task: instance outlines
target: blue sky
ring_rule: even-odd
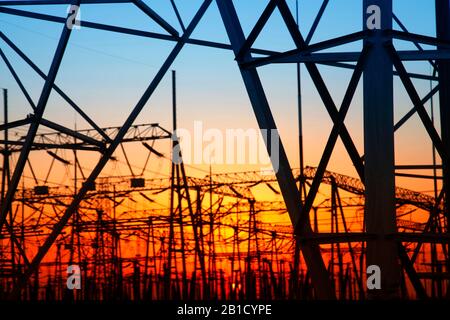
[[[102,126],[120,125],[134,106],[174,44],[173,43],[82,28],[73,32],[56,83]],[[195,120],[204,120],[205,127],[232,128],[257,127],[256,122],[236,65],[230,51],[187,45],[173,66],[178,72],[179,125],[189,129]],[[297,163],[295,67],[284,65],[262,67],[260,72],[266,91],[283,138],[287,139],[288,151],[294,167]],[[0,29],[42,69],[47,72],[62,26],[54,23],[0,14]],[[303,69],[303,93],[306,145],[308,164],[316,165],[331,126],[331,122],[305,70]],[[320,41],[360,30],[362,25],[362,0],[331,0],[312,42]],[[83,5],[80,19],[108,24],[164,33],[158,26],[131,4],[115,5]],[[411,32],[434,35],[434,0],[394,0],[394,11]],[[136,123],[158,122],[170,129],[171,110],[170,79],[167,75]],[[406,150],[399,153],[400,161],[407,162],[412,155],[423,154],[430,146],[416,118],[398,136],[398,146]],[[275,13],[256,43],[256,47],[277,50],[293,49],[293,45],[279,16]],[[192,37],[227,43],[227,37],[214,1]],[[19,119],[31,111],[3,63],[0,63],[0,86],[10,89],[11,119]],[[79,128],[86,126],[65,102],[53,92],[44,117],[71,127],[77,122]],[[1,41],[0,46],[12,63],[36,102],[44,83]],[[245,32],[249,33],[268,0],[236,0],[235,4]],[[351,72],[327,67],[319,67],[339,106]],[[357,146],[362,151],[362,113],[360,92],[358,92],[347,120],[349,130],[354,134]],[[318,0],[300,0],[300,27],[305,37],[322,2]],[[145,1],[165,19],[180,30],[168,0]],[[199,6],[201,0],[177,0],[183,20],[188,23]],[[397,80],[395,113],[397,119],[412,107]],[[60,16],[66,16],[67,6],[21,6],[20,9]],[[409,69],[429,73],[429,66],[424,63],[407,63]],[[349,163],[339,160],[332,163],[336,170],[347,172]],[[422,96],[426,93],[429,83],[423,81],[417,83]],[[429,162],[430,156],[424,154],[421,162]],[[296,0],[288,0],[289,4],[294,11]],[[404,44],[398,44],[398,48],[413,48]],[[350,45],[342,50],[355,48]],[[412,136],[416,143],[411,145]],[[337,152],[343,152],[339,145]]]

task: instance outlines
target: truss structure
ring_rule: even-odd
[[[357,235],[337,234],[320,241],[364,242],[366,265],[378,265],[383,273],[381,290],[368,293],[375,298],[398,297],[402,269],[407,274],[418,297],[428,296],[415,267],[415,255],[411,257],[405,250],[405,242],[414,243],[418,249],[425,241],[441,244],[443,253],[448,251],[448,197],[445,192],[449,185],[450,123],[450,97],[448,89],[450,85],[450,11],[449,2],[436,0],[436,23],[437,35],[433,37],[410,33],[393,12],[392,0],[363,0],[362,22],[365,30],[311,44],[312,37],[330,1],[324,0],[309,34],[299,28],[286,0],[270,0],[249,34],[244,33],[234,2],[230,0],[203,0],[192,20],[186,24],[181,19],[174,1],[166,1],[177,13],[179,25],[175,26],[164,20],[148,3],[141,0],[0,0],[0,15],[11,15],[52,22],[61,26],[62,32],[48,72],[40,70],[15,42],[0,30],[1,46],[8,46],[26,62],[45,82],[37,102],[33,101],[4,52],[0,51],[1,56],[32,108],[32,116],[15,123],[7,123],[0,128],[4,131],[15,126],[27,125],[27,132],[23,139],[15,141],[4,138],[3,155],[17,151],[19,155],[2,201],[0,213],[0,232],[11,227],[7,219],[27,160],[32,150],[51,147],[56,144],[60,147],[100,150],[102,155],[83,186],[72,199],[16,285],[17,294],[38,267],[42,260],[89,192],[90,188],[122,142],[127,139],[140,113],[183,48],[188,45],[208,47],[232,51],[259,126],[263,130],[277,129],[258,71],[259,67],[270,64],[304,64],[333,124],[318,167],[299,173],[299,180],[312,177],[311,184],[303,203],[282,142],[279,146],[279,166],[276,177],[304,259],[308,267],[316,295],[321,299],[334,299],[336,294],[331,284],[317,239],[319,235],[311,228],[310,213],[322,182],[345,184],[349,190],[365,196],[365,213],[364,230]],[[62,91],[55,81],[73,30],[69,26],[70,13],[66,18],[24,10],[17,6],[56,4],[82,6],[93,4],[114,5],[120,3],[132,3],[163,29],[161,33],[151,32],[81,20],[81,27],[172,42],[174,46],[154,78],[119,129],[103,130],[70,98]],[[443,186],[436,200],[395,186],[396,167],[394,149],[394,133],[415,114],[418,115],[442,163]],[[76,132],[47,120],[43,117],[51,91],[56,92],[93,127],[86,132]],[[273,12],[278,10],[296,47],[285,52],[257,49],[254,45]],[[422,232],[411,234],[398,232],[396,212],[398,201],[418,204],[429,210],[428,222]],[[363,85],[364,136],[364,156],[359,153],[345,124],[346,116],[360,81]],[[217,7],[228,36],[229,43],[193,39],[192,35],[207,10],[216,10],[214,3]],[[318,68],[319,64],[349,69],[353,72],[341,104],[333,98]],[[338,138],[342,141],[359,177],[359,181],[331,174],[326,170]],[[393,116],[394,76],[399,78],[411,100],[412,109],[395,125]],[[433,76],[408,73],[404,61],[429,61],[436,72]],[[439,92],[441,133],[435,127],[424,104]],[[415,78],[432,80],[437,85],[424,97],[420,97],[413,82]],[[370,31],[365,21],[371,17],[368,8],[375,5],[380,11],[379,26]],[[66,138],[53,137],[46,141],[37,132],[43,126],[62,132]],[[328,51],[350,43],[360,43],[361,51]],[[418,50],[398,50],[395,44],[400,40],[414,44]],[[449,273],[448,256],[444,268],[444,275]],[[75,144],[69,142],[72,137],[82,142]],[[432,50],[424,50],[423,45],[432,46]],[[394,20],[400,29],[394,29]]]

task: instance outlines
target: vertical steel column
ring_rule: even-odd
[[[450,77],[450,61],[446,60],[437,60],[438,71],[438,75],[440,87],[439,94],[440,111],[441,133],[441,138],[447,154],[450,154]],[[436,26],[437,38],[441,40],[450,41],[450,0],[436,0]],[[450,186],[450,165],[443,160],[443,186],[446,191]],[[449,212],[450,200],[447,191],[444,199],[445,209],[447,213]],[[443,48],[438,47],[438,50]]]
[[[307,197],[306,192],[306,184],[304,178],[304,171],[303,128],[302,107],[302,103],[301,64],[297,62],[296,66],[297,86],[298,127],[299,149],[299,190],[301,203],[303,204]],[[298,287],[298,279],[300,263],[300,243],[296,238],[294,249],[293,272],[293,277],[292,290],[297,297]],[[299,27],[299,5],[298,0],[296,0],[296,19],[297,27]]]
[[[256,69],[245,69],[239,65],[242,78],[251,102],[260,129],[271,130],[277,130],[260,78]],[[279,167],[276,173],[277,179],[292,222],[295,223],[300,217],[300,195],[293,177],[291,168],[284,149],[283,145],[280,140],[279,146],[279,150],[275,151],[279,153]],[[319,299],[335,299],[335,293],[329,280],[327,271],[321,255],[320,248],[317,244],[302,244],[301,249],[313,281],[316,294]],[[247,52],[242,58],[238,57],[245,43],[245,37],[232,1],[230,0],[217,0],[218,7],[232,47],[239,64],[248,61],[252,56]],[[313,233],[309,223],[300,227],[303,236]],[[268,152],[271,154],[270,145],[267,145]]]
[[[5,201],[4,200],[5,194],[9,180],[9,156],[8,135],[8,93],[7,89],[3,89],[3,94],[4,116],[4,122],[5,128],[4,133],[4,137],[5,143],[4,141],[3,162],[2,179],[1,192],[1,202]]]
[[[5,123],[4,138],[3,163],[2,177],[1,200],[3,202],[5,198],[6,185],[9,185],[11,177],[10,174],[10,158],[11,154],[9,148],[8,139],[9,141],[9,130],[7,126],[9,122],[8,117],[8,90],[3,88],[4,108],[4,125]],[[16,238],[13,227],[14,224],[14,220],[11,203],[8,207],[7,213],[9,217],[10,246],[11,264],[12,270],[16,273],[15,258],[15,243],[14,239]],[[13,277],[13,284],[15,281],[15,277]]]
[[[373,14],[377,15],[378,11],[368,13],[368,8],[374,5],[379,7],[380,29],[375,29],[371,37],[366,40],[372,44],[372,49],[368,57],[364,74],[364,87],[363,91],[364,115],[365,180],[366,194],[365,211],[366,232],[376,235],[376,239],[367,243],[366,265],[378,265],[381,270],[381,290],[368,290],[369,298],[380,299],[397,298],[400,285],[400,270],[397,252],[397,247],[394,240],[388,240],[385,236],[396,232],[395,187],[394,130],[393,107],[393,65],[389,55],[384,45],[393,40],[386,36],[384,31],[392,29],[392,0],[363,0],[363,21],[364,29],[367,29],[367,21]]]
[[[446,153],[450,154],[450,60],[438,60],[437,62],[439,82],[439,105],[440,113],[441,137]],[[435,4],[436,10],[436,30],[438,39],[449,41],[450,39],[450,0],[436,0]],[[444,205],[445,215],[447,216],[446,223],[444,227],[446,232],[450,234],[450,229],[448,215],[450,211],[450,199],[448,191],[450,187],[450,164],[442,158],[443,170],[443,188],[445,193],[444,198]],[[450,289],[449,291],[450,282],[447,283],[447,297],[450,297]],[[449,272],[450,267],[450,263],[447,259],[447,272]],[[447,243],[447,253],[450,249]],[[441,49],[439,46],[437,49]]]

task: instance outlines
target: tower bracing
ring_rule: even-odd
[[[39,64],[39,49],[22,43],[0,22],[1,83],[13,83],[14,88],[3,89],[3,121],[1,128],[2,177],[0,215],[0,299],[150,300],[169,299],[370,299],[444,299],[450,297],[449,223],[450,146],[450,5],[448,1],[428,1],[433,13],[433,34],[412,33],[408,13],[393,0],[373,0],[351,1],[359,11],[355,30],[332,37],[338,10],[346,1],[261,0],[262,10],[250,13],[243,0],[199,0],[186,4],[182,1],[103,0],[0,0],[0,20],[14,18],[26,29],[42,23],[59,32],[48,66]],[[183,102],[176,93],[175,61],[194,47],[195,52],[217,50],[233,61],[234,71],[261,135],[285,130],[274,118],[277,112],[262,75],[267,68],[284,67],[297,71],[297,85],[299,132],[277,136],[277,140],[264,139],[266,150],[272,161],[273,171],[201,172],[184,162],[176,130],[180,117],[175,108]],[[121,123],[105,127],[112,113],[94,117],[95,111],[84,106],[65,83],[64,64],[72,61],[71,49],[84,44],[79,32],[93,32],[131,39],[147,39],[164,47],[166,54],[136,100],[123,107]],[[309,150],[303,142],[302,94],[306,89],[318,96],[314,107],[324,111],[316,125],[327,135],[317,163],[312,166],[302,165]],[[172,129],[142,117],[165,80],[171,76]],[[89,8],[105,9],[121,7],[138,11],[153,28],[137,28],[126,14],[112,23],[93,18]],[[409,145],[426,141],[419,155],[410,155],[411,161],[406,164],[398,133],[414,126]],[[67,266],[79,265],[83,287],[79,291],[66,288]],[[342,149],[353,175],[331,171],[337,148]],[[292,168],[289,155],[293,137],[300,137],[300,168]],[[290,42],[290,47],[284,49],[265,39],[267,29]],[[51,105],[54,98],[72,109],[70,114],[57,116]],[[357,108],[360,136],[350,125],[349,112]],[[315,13],[308,29],[303,28],[302,10]],[[84,124],[82,129],[62,123],[74,115]],[[95,50],[108,51],[108,46],[99,41]],[[211,32],[198,32],[206,22]],[[270,194],[274,199],[261,199],[261,194]],[[333,73],[349,75],[337,80]],[[421,187],[424,180],[431,191]],[[209,101],[212,110],[218,101]],[[160,62],[146,61],[154,67]]]

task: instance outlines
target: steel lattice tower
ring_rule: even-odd
[[[0,15],[13,15],[62,24],[62,31],[48,74],[42,71],[0,30],[1,43],[18,53],[46,82],[35,105],[2,50],[0,55],[33,108],[33,115],[19,123],[2,126],[2,130],[27,123],[29,128],[1,205],[0,218],[0,230],[11,228],[7,217],[25,166],[40,126],[49,126],[81,139],[86,143],[102,149],[101,158],[36,255],[31,260],[16,286],[16,294],[35,271],[97,178],[182,50],[187,44],[232,51],[259,126],[260,130],[278,130],[258,72],[259,67],[270,64],[287,63],[304,65],[333,123],[325,148],[311,185],[303,204],[282,141],[279,145],[279,166],[276,177],[293,225],[298,242],[309,270],[317,297],[321,299],[332,299],[336,296],[321,254],[319,243],[362,242],[366,244],[366,265],[379,265],[383,275],[381,290],[368,292],[374,298],[390,298],[398,296],[402,269],[408,276],[419,298],[427,296],[415,265],[417,253],[411,257],[405,250],[404,242],[415,243],[416,252],[425,243],[440,243],[448,250],[448,224],[439,232],[432,232],[431,225],[438,215],[447,221],[449,201],[445,191],[450,184],[449,158],[450,152],[450,63],[450,5],[448,0],[436,0],[436,37],[409,33],[393,12],[393,0],[362,0],[361,31],[313,44],[310,41],[329,1],[325,0],[307,37],[299,28],[286,0],[270,0],[249,34],[245,36],[233,0],[204,0],[191,21],[185,26],[179,17],[180,26],[174,27],[157,14],[150,6],[141,0],[30,0],[26,1],[0,0]],[[163,33],[149,32],[80,20],[81,27],[174,42],[175,46],[115,136],[111,138],[91,119],[54,83],[73,30],[68,25],[71,14],[64,18],[13,8],[22,5],[52,5],[56,4],[82,6],[92,4],[113,5],[119,3],[132,3],[167,32]],[[430,211],[427,227],[422,234],[397,233],[396,205],[394,132],[415,114],[419,116],[442,162],[444,185]],[[336,143],[340,137],[365,188],[365,230],[361,233],[320,235],[313,232],[309,217]],[[50,94],[54,89],[101,135],[100,139],[89,138],[47,121],[43,117]],[[254,44],[275,10],[280,12],[289,36],[295,44],[295,49],[284,52],[256,49]],[[364,156],[359,153],[344,122],[361,78],[363,86],[364,136]],[[211,10],[213,2],[217,5],[221,18],[229,39],[229,44],[195,39],[191,36],[207,10]],[[319,64],[349,69],[353,72],[341,104],[337,105],[318,68]],[[419,95],[412,79],[420,76],[408,73],[404,61],[429,61],[439,76],[430,78],[438,83],[423,99]],[[394,77],[399,77],[414,107],[399,123],[394,123]],[[441,133],[439,133],[423,105],[439,92]],[[320,52],[354,42],[362,43],[361,50],[348,52]],[[397,39],[413,43],[418,50],[403,51],[394,48]],[[422,45],[433,46],[432,50],[422,50]],[[393,21],[400,25],[400,31],[393,28]],[[167,1],[167,5],[172,5],[178,11],[173,1]],[[376,19],[372,26],[368,19]]]

